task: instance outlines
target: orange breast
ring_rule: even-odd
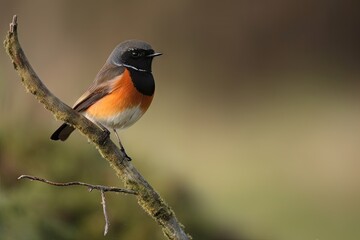
[[[101,119],[114,116],[118,114],[127,109],[132,108],[139,106],[143,113],[147,110],[151,103],[153,96],[148,96],[144,95],[137,91],[131,79],[129,71],[125,69],[124,73],[118,77],[115,81],[112,92],[96,102],[87,109],[86,113],[90,115],[95,119]]]

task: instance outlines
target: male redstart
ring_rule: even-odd
[[[151,67],[153,58],[162,54],[156,53],[148,43],[137,40],[128,40],[117,45],[110,55],[106,62],[97,75],[93,83],[85,93],[74,104],[73,109],[79,112],[96,124],[109,134],[109,129],[113,129],[118,139],[121,150],[126,157],[131,160],[127,155],[118,135],[115,129],[123,129],[132,125],[146,112],[152,101],[155,89],[155,84]],[[65,141],[76,128],[64,123],[51,135],[51,139]]]

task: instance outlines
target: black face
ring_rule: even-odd
[[[155,50],[150,49],[144,50],[146,49],[136,48],[130,48],[122,54],[121,58],[121,62],[128,65],[132,66],[138,69],[147,70],[145,71],[151,72],[151,65],[153,57],[154,51]]]

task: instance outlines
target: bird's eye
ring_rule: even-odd
[[[131,53],[132,57],[137,58],[141,56],[140,52],[136,51],[132,51]]]

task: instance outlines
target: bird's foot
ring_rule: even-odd
[[[130,161],[132,160],[131,157],[129,157],[125,151],[125,149],[123,148],[119,149],[121,150],[122,155],[125,160]]]
[[[110,135],[110,131],[108,129],[104,128],[103,127],[103,131],[102,134],[100,138],[100,144],[103,145],[105,144],[107,139],[108,139]]]

